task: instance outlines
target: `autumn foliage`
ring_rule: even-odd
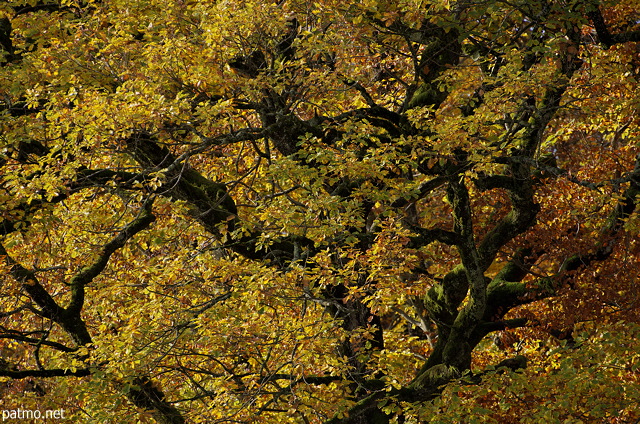
[[[640,191],[640,5],[639,1],[467,0],[256,1],[252,0],[5,0],[0,11],[0,409],[63,409],[71,423],[465,423],[630,423],[640,421],[640,219],[637,208]]]

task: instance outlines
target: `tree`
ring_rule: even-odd
[[[0,6],[1,237],[0,370],[2,408],[66,408],[76,422],[147,422],[170,423],[225,422],[373,423],[483,420],[493,422],[626,422],[638,418],[638,301],[638,193],[640,189],[638,98],[640,23],[637,2],[501,1],[276,1],[40,1],[10,0]]]

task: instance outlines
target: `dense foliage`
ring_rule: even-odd
[[[422,422],[625,423],[640,419],[639,215],[636,209],[640,187],[640,3],[636,0],[396,0],[281,0],[273,3],[251,0],[7,0],[0,4],[0,401],[2,409],[65,409],[72,422],[246,423],[411,423]]]

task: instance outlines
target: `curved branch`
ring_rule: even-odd
[[[629,175],[630,185],[625,191],[621,201],[617,204],[609,217],[605,226],[601,231],[600,238],[596,244],[594,252],[586,255],[576,255],[569,258],[564,262],[561,268],[561,274],[588,266],[595,261],[602,261],[608,258],[613,252],[617,234],[623,229],[626,219],[630,217],[636,210],[640,193],[640,153],[636,157],[633,172]]]
[[[0,242],[0,256],[5,256],[5,261],[10,268],[10,272],[14,279],[20,283],[23,289],[36,304],[40,309],[40,314],[44,317],[57,322],[60,321],[65,312],[63,307],[59,306],[53,298],[40,283],[34,272],[26,268],[12,258],[6,250],[4,246]]]
[[[592,22],[598,36],[599,41],[607,48],[608,48],[614,45],[629,42],[636,42],[640,41],[640,31],[631,31],[615,34],[611,34],[602,14],[600,9],[597,6],[595,9],[587,14]]]
[[[124,246],[126,242],[139,232],[147,228],[155,219],[151,209],[153,202],[153,198],[149,198],[144,204],[138,217],[123,228],[119,234],[109,242],[103,246],[101,253],[94,263],[80,270],[70,281],[71,291],[71,300],[66,310],[69,315],[79,315],[84,302],[84,288],[88,284],[98,275],[103,271],[113,253]]]
[[[66,377],[70,376],[79,377],[85,377],[91,375],[92,371],[86,367],[82,369],[54,369],[13,371],[0,369],[0,377],[7,377],[15,379],[22,379],[32,377],[42,378],[61,377]]]
[[[38,344],[48,346],[60,351],[69,353],[78,351],[78,347],[69,347],[57,342],[46,340],[37,339],[29,337],[19,334],[14,334],[13,332],[9,332],[4,334],[0,334],[0,339],[9,339],[17,341],[24,342],[31,344]]]

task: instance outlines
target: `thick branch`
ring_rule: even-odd
[[[640,31],[631,31],[614,34],[611,34],[599,8],[587,13],[592,22],[598,36],[599,41],[606,47],[608,48],[615,44],[630,42],[636,42],[640,41]]]
[[[41,310],[41,315],[56,322],[59,321],[64,314],[64,308],[60,307],[38,280],[34,272],[24,267],[10,256],[2,244],[0,242],[0,256],[5,256],[5,262],[9,265],[11,275],[21,284],[23,289]]]
[[[2,17],[0,20],[0,65],[3,65],[12,61],[14,54],[14,49],[12,39],[12,26],[11,22],[8,17]]]
[[[99,256],[94,263],[81,269],[80,272],[73,277],[70,282],[72,296],[66,312],[71,315],[79,315],[84,302],[85,286],[103,271],[113,253],[124,246],[126,242],[139,232],[147,228],[155,219],[151,209],[153,201],[150,199],[145,202],[138,217],[123,228],[119,234],[109,242],[103,246]]]
[[[533,192],[531,184],[526,182],[521,184],[519,189],[515,189],[509,193],[512,204],[512,210],[503,218],[485,235],[478,248],[481,259],[481,266],[483,271],[487,269],[493,261],[500,248],[520,234],[532,227],[535,223],[536,217],[540,207],[534,203]]]
[[[488,286],[489,300],[489,307],[484,319],[488,321],[500,319],[512,308],[556,295],[558,288],[563,286],[571,276],[571,271],[587,268],[594,263],[603,261],[610,257],[613,252],[618,234],[623,231],[625,220],[635,212],[640,192],[640,155],[637,155],[634,168],[627,178],[630,183],[623,196],[612,212],[601,232],[600,238],[595,242],[592,253],[586,254],[576,254],[566,259],[562,264],[558,275],[554,277],[539,277],[535,282],[527,284],[521,282],[527,272],[527,267],[522,259],[528,254],[527,250],[520,252],[513,261],[506,265]]]
[[[39,314],[44,317],[60,325],[73,339],[79,345],[83,345],[91,342],[91,337],[84,322],[80,317],[79,312],[71,314],[57,303],[45,288],[39,282],[33,271],[27,269],[10,257],[2,244],[0,244],[0,255],[5,256],[5,261],[9,264],[12,276],[21,284],[23,289],[40,309]]]
[[[217,225],[226,222],[232,231],[237,211],[235,204],[229,195],[224,184],[211,181],[192,169],[185,163],[178,159],[165,147],[159,145],[150,134],[143,132],[137,132],[127,140],[128,147],[136,161],[146,168],[166,171],[167,185],[169,189],[161,194],[168,196],[173,196],[178,199],[187,201],[193,206],[192,213],[213,235],[219,233]]]
[[[91,375],[92,371],[89,369],[78,369],[74,370],[70,369],[60,369],[38,370],[31,370],[13,371],[0,369],[0,377],[7,377],[15,379],[22,379],[32,377],[42,378],[61,377],[66,377],[70,376],[79,377],[85,377]]]
[[[46,207],[52,205],[59,203],[67,199],[73,194],[80,192],[85,189],[95,187],[102,187],[112,181],[116,181],[119,187],[125,190],[138,190],[134,183],[143,181],[149,177],[142,173],[133,173],[122,171],[116,171],[108,169],[90,169],[81,167],[77,170],[76,179],[63,189],[61,189],[59,194],[49,199],[33,199],[14,208],[24,212],[20,222],[22,229],[30,225],[31,221],[27,218]],[[17,222],[7,219],[0,221],[0,236],[9,234],[17,230]]]
[[[576,255],[569,258],[564,262],[561,268],[561,273],[564,273],[588,266],[595,261],[602,261],[608,258],[613,252],[616,236],[624,227],[625,222],[636,210],[638,199],[640,195],[640,153],[636,158],[633,172],[629,176],[630,181],[629,186],[625,191],[621,201],[618,203],[609,217],[605,226],[601,231],[601,235],[594,248],[593,253],[587,254]]]
[[[128,396],[129,400],[138,407],[150,411],[158,423],[163,424],[182,424],[186,423],[185,419],[177,409],[170,403],[166,401],[164,395],[151,381],[148,377],[141,377],[134,380],[134,386],[129,389]]]
[[[467,344],[469,336],[484,314],[486,307],[486,282],[484,276],[479,253],[476,247],[473,231],[473,223],[470,202],[467,189],[461,181],[450,181],[448,189],[448,196],[453,207],[454,223],[454,231],[460,235],[460,240],[457,246],[469,287],[469,301],[458,314],[455,320],[448,340],[442,352],[444,363],[462,370],[470,368],[471,352],[472,347]]]
[[[455,245],[459,243],[459,236],[454,232],[436,228],[432,229],[426,229],[419,227],[413,227],[410,229],[419,235],[411,237],[411,243],[410,247],[414,248],[418,248],[426,246],[436,241],[449,245]]]
[[[0,339],[9,339],[17,341],[24,342],[34,345],[38,344],[51,347],[59,351],[70,353],[78,350],[78,347],[69,347],[60,343],[47,340],[38,339],[22,335],[16,332],[11,331],[0,335]]]
[[[135,160],[145,167],[158,170],[162,169],[167,170],[167,185],[168,189],[159,194],[178,200],[185,200],[191,207],[190,213],[209,232],[213,234],[220,234],[219,225],[225,225],[228,231],[232,231],[239,221],[235,202],[229,194],[225,184],[212,181],[184,163],[180,166],[175,165],[180,162],[166,147],[162,147],[153,139],[151,135],[143,132],[138,132],[126,141]],[[260,237],[260,233],[250,233],[237,240],[229,242],[226,247],[249,259],[260,259],[271,258],[279,262],[284,262],[292,259],[296,251],[302,248],[313,248],[313,241],[298,237],[292,237],[276,240],[266,249],[258,249],[257,244]],[[252,134],[245,134],[248,138]]]

